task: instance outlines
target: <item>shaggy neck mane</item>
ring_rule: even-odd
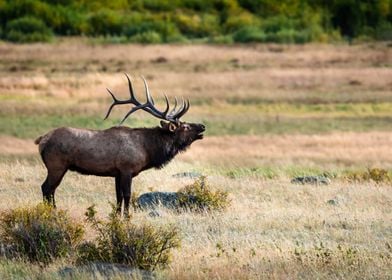
[[[149,132],[146,133],[145,146],[145,150],[148,154],[149,162],[148,166],[146,166],[146,169],[152,167],[161,168],[171,160],[180,152],[184,152],[189,145],[178,143],[178,141],[175,133],[171,133],[159,127],[149,128],[144,129]]]

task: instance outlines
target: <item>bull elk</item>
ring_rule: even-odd
[[[106,120],[115,106],[129,104],[135,105],[127,113],[118,126],[103,130],[95,130],[66,127],[57,128],[36,139],[34,143],[39,144],[39,151],[47,170],[47,176],[41,187],[44,200],[55,206],[55,190],[68,170],[75,171],[82,174],[111,177],[115,177],[115,182],[117,206],[117,212],[121,215],[122,203],[124,203],[124,215],[128,215],[131,192],[132,179],[144,170],[152,168],[161,168],[179,153],[186,150],[195,140],[202,139],[205,126],[201,124],[181,122],[180,118],[186,114],[190,106],[189,100],[183,101],[177,110],[178,101],[176,97],[174,107],[170,110],[169,100],[165,94],[166,109],[162,111],[156,108],[148,86],[146,80],[142,77],[144,83],[146,102],[142,103],[136,99],[134,89],[130,77],[125,73],[128,83],[130,98],[126,100],[118,100],[111,90],[107,89],[113,100],[106,114]],[[152,128],[131,128],[120,125],[136,110],[142,110],[161,120],[160,126]]]

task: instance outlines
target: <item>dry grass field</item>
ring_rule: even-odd
[[[134,179],[133,190],[139,194],[151,191],[176,191],[194,179],[172,177],[176,173],[192,171],[206,175],[211,185],[228,192],[232,203],[227,211],[220,213],[175,213],[162,208],[160,217],[150,217],[148,210],[134,213],[132,219],[142,222],[147,220],[155,224],[174,224],[181,229],[182,247],[173,252],[173,260],[166,269],[155,272],[155,277],[162,279],[392,279],[392,183],[346,180],[345,175],[351,172],[361,172],[369,168],[382,168],[392,172],[392,47],[386,44],[346,45],[254,45],[244,46],[166,45],[151,46],[135,45],[99,45],[80,39],[68,39],[51,44],[17,45],[0,42],[0,210],[26,205],[34,205],[41,201],[40,186],[45,177],[45,170],[33,141],[36,137],[55,127],[70,126],[101,129],[116,125],[125,111],[116,110],[109,120],[102,120],[111,99],[104,88],[109,88],[124,98],[127,94],[125,72],[134,76],[145,75],[153,94],[159,98],[163,92],[170,97],[183,96],[190,99],[192,106],[185,120],[205,123],[207,127],[206,139],[194,143],[190,149],[161,170],[148,170]],[[56,192],[58,206],[69,211],[73,218],[83,221],[85,209],[95,202],[100,216],[105,217],[110,211],[109,203],[115,200],[114,179],[80,175],[69,172]],[[0,279],[61,279],[58,271],[71,264],[60,262],[43,269],[34,265],[0,260]],[[325,174],[331,177],[330,185],[296,185],[289,182],[295,176]],[[132,127],[157,125],[159,121],[142,113],[137,113],[125,123]],[[136,91],[141,94],[143,90],[141,79],[136,79]],[[79,279],[91,279],[91,273],[80,272]],[[119,272],[115,277],[121,279],[126,277]],[[102,275],[95,275],[96,279],[104,279]]]

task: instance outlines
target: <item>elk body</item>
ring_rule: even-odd
[[[174,108],[170,111],[168,99],[165,95],[166,108],[163,112],[157,109],[151,96],[146,82],[143,77],[147,102],[142,104],[135,97],[131,79],[126,74],[131,98],[127,100],[118,100],[108,88],[108,91],[113,98],[113,102],[106,115],[105,119],[109,116],[114,106],[118,105],[131,104],[135,105],[125,116],[119,125],[121,125],[128,116],[139,109],[143,110],[162,120],[160,127],[148,128],[131,128],[124,126],[113,127],[105,130],[93,130],[64,127],[55,129],[36,139],[35,143],[39,145],[39,151],[47,170],[47,178],[41,186],[44,200],[50,202],[55,206],[55,190],[68,170],[76,171],[82,174],[115,177],[115,182],[117,205],[117,213],[121,212],[122,205],[124,202],[124,214],[128,215],[131,192],[132,179],[144,170],[151,168],[161,168],[179,153],[186,150],[195,140],[202,139],[205,128],[203,124],[187,123],[179,120],[190,109],[189,101],[184,101],[178,110],[176,98]]]

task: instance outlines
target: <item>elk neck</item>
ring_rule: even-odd
[[[161,168],[165,165],[171,160],[180,152],[187,148],[182,145],[178,144],[177,136],[159,127],[146,130],[149,132],[145,134],[145,150],[148,155],[148,162],[146,168],[147,169],[152,167],[157,168]]]

